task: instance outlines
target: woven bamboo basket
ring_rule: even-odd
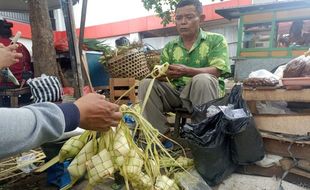
[[[158,51],[150,51],[146,53],[145,54],[147,62],[147,65],[150,71],[151,70],[153,69],[155,65],[159,65],[160,63],[160,52]]]
[[[47,158],[41,149],[37,149],[35,150],[31,150],[27,152],[22,153],[22,154],[0,160],[0,185],[1,183],[17,181],[23,177],[24,177],[30,174],[31,173],[25,173],[24,171],[28,170],[30,171],[36,167],[44,163],[44,159]],[[2,189],[1,186],[0,189]]]
[[[146,58],[144,53],[135,49],[132,49],[124,54],[116,56],[109,60],[107,64],[108,70],[109,73],[111,78],[134,78],[139,80],[144,78],[146,75],[150,73],[150,71],[147,65],[147,63]]]

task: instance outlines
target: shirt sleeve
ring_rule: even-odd
[[[63,104],[58,104],[58,106],[62,111],[64,115],[65,123],[65,132],[67,132],[75,130],[79,124],[80,118],[80,113],[78,108],[75,104],[71,103],[61,103]]]
[[[0,137],[0,159],[9,156],[25,151],[35,148],[46,142],[52,141],[57,139],[64,133],[66,129],[66,125],[76,125],[78,122],[70,121],[66,120],[68,110],[71,110],[77,114],[76,109],[75,111],[73,103],[71,109],[70,109],[69,106],[64,109],[53,103],[46,102],[42,103],[34,104],[20,108],[0,108],[0,120],[1,118],[0,129],[1,134]],[[75,118],[75,119],[79,119],[79,116]],[[74,127],[70,128],[71,131]]]
[[[228,54],[228,46],[224,36],[220,35],[217,35],[212,37],[212,43],[213,45],[211,47],[208,59],[209,59],[209,64],[211,67],[215,67],[221,71],[221,76],[223,76],[226,74],[230,73],[229,59]]]
[[[170,63],[169,54],[169,49],[168,51],[169,47],[169,42],[163,49],[161,53],[160,59],[160,63],[163,64],[167,62],[170,64],[172,63]]]

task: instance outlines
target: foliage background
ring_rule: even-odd
[[[147,10],[154,10],[158,17],[159,16],[162,20],[161,24],[162,23],[165,26],[171,22],[173,22],[173,16],[177,3],[181,0],[142,0],[144,7]]]

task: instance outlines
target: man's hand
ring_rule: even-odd
[[[122,117],[122,115],[119,111],[119,106],[115,104],[109,102],[104,99],[106,98],[102,95],[97,94],[93,93],[90,93],[80,98],[76,101],[74,102],[75,104],[78,108],[80,112],[80,127],[88,130],[105,131],[109,130],[112,126],[116,127]]]
[[[177,78],[184,76],[186,76],[188,74],[187,71],[187,66],[180,64],[171,64],[171,66],[170,64],[167,72],[167,76],[172,79]]]
[[[6,47],[2,44],[0,42],[0,69],[6,68],[18,62],[19,62],[19,60],[23,55],[21,53],[17,53],[16,50],[18,47],[18,45],[17,44],[13,45],[10,45]]]

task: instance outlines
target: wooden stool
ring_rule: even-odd
[[[180,133],[180,129],[185,125],[187,118],[190,118],[191,116],[191,114],[186,110],[188,109],[182,108],[177,108],[175,111],[175,116],[174,129],[173,136],[178,137],[179,137]]]
[[[31,93],[29,87],[22,87],[24,88],[9,89],[5,89],[0,91],[0,96],[2,97],[6,96],[10,97],[10,107],[12,107],[16,108],[20,106],[18,101],[18,97],[21,95],[23,95]],[[0,101],[2,105],[2,98],[0,98]]]
[[[119,105],[124,104],[132,103],[132,104],[136,103],[137,100],[136,95],[137,81],[134,79],[136,78],[110,78],[110,87],[109,85],[110,93],[110,101],[113,102],[114,102],[123,95],[125,96],[118,102],[117,102]],[[136,87],[133,89],[125,95],[123,94],[127,91],[134,86]]]

